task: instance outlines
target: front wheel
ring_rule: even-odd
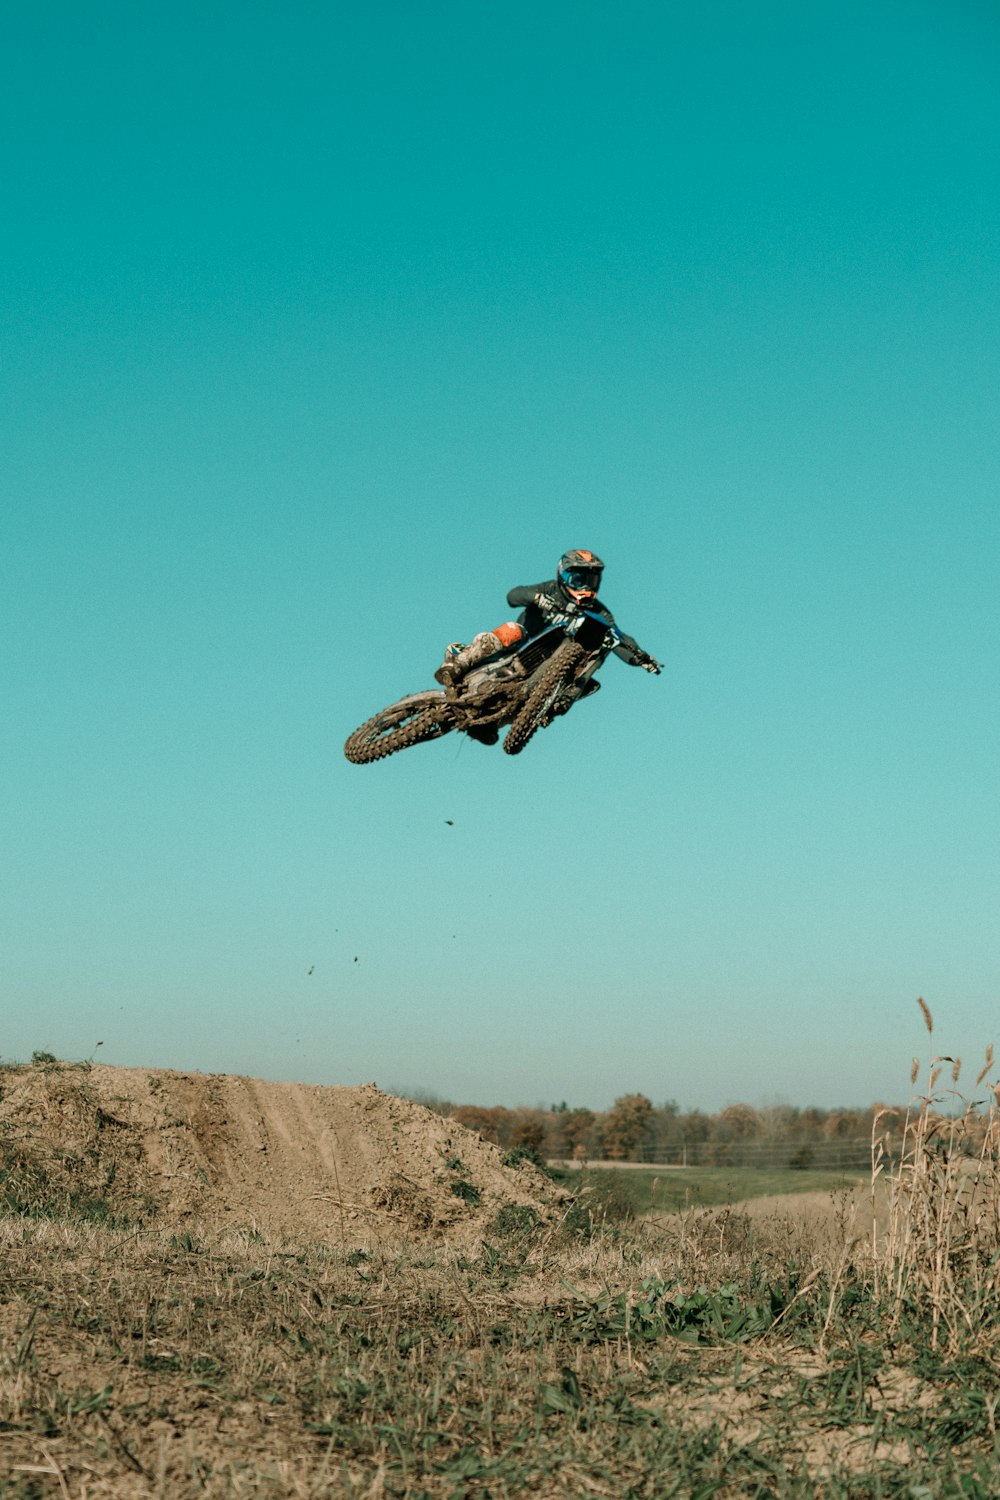
[[[541,726],[561,687],[571,679],[578,664],[585,659],[588,652],[571,640],[567,640],[556,650],[512,722],[503,745],[505,753],[513,755],[520,753]]]
[[[410,695],[374,716],[351,734],[345,743],[344,754],[353,763],[370,763],[413,745],[444,735],[456,726],[453,709],[441,691],[429,691],[424,693]]]

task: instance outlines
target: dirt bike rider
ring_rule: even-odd
[[[586,611],[597,615],[613,626],[615,618],[596,596],[605,564],[595,553],[584,549],[572,549],[560,557],[556,578],[539,584],[512,588],[507,596],[508,605],[522,609],[518,619],[476,635],[468,645],[455,641],[447,647],[443,663],[434,674],[437,681],[454,693],[467,671],[483,661],[514,649],[525,639],[535,636],[551,624]],[[622,642],[612,652],[630,665],[639,666],[655,675],[660,673],[662,666],[631,637],[619,632]],[[600,688],[600,682],[592,676],[577,696],[589,696]],[[496,743],[498,736],[494,729],[471,734],[487,743]]]

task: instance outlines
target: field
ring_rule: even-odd
[[[863,1180],[859,1175],[841,1171],[765,1169],[746,1167],[703,1168],[697,1167],[662,1169],[635,1167],[624,1172],[617,1165],[584,1170],[555,1168],[553,1174],[556,1180],[572,1191],[596,1190],[603,1201],[620,1201],[638,1215],[679,1212],[692,1208],[735,1204],[742,1201],[771,1196],[789,1197],[818,1193],[832,1195],[858,1188]]]
[[[962,1151],[969,1121],[942,1126],[928,1106],[917,1111],[907,1136],[876,1161],[878,1229],[872,1236],[872,1191],[846,1187],[782,1199],[709,1203],[716,1193],[749,1199],[748,1181],[724,1170],[690,1179],[703,1197],[678,1211],[657,1196],[640,1219],[618,1190],[626,1173],[585,1182],[573,1197],[457,1128],[446,1136],[426,1111],[362,1091],[315,1107],[355,1110],[395,1124],[412,1154],[423,1138],[433,1168],[407,1204],[385,1203],[384,1171],[362,1227],[344,1217],[344,1202],[362,1202],[361,1178],[339,1163],[324,1235],[289,1234],[251,1221],[198,1164],[185,1176],[182,1137],[193,1152],[197,1131],[173,1125],[170,1194],[184,1179],[186,1211],[165,1216],[136,1146],[152,1126],[136,1081],[31,1069],[6,1081],[1,1188],[0,1498],[80,1500],[217,1497],[682,1497],[995,1497],[1000,1491],[996,1422],[998,1388],[997,1186],[988,1137],[978,1157]],[[184,1075],[189,1102],[198,1103],[198,1075]],[[230,1170],[216,1148],[216,1178]],[[202,1172],[207,1198],[191,1198]],[[70,1186],[89,1171],[85,1193]]]

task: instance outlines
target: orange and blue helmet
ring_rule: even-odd
[[[596,554],[588,550],[574,549],[563,554],[559,561],[557,572],[557,581],[579,604],[595,599],[600,584],[604,563]]]

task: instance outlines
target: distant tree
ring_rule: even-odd
[[[713,1118],[696,1109],[680,1117],[679,1123],[681,1128],[683,1143],[690,1145],[699,1145],[707,1141],[713,1133]]]
[[[647,1097],[641,1094],[633,1094],[619,1097],[603,1122],[603,1150],[608,1160],[625,1160],[633,1158],[640,1141],[648,1129],[653,1113],[653,1105]]]
[[[519,1148],[530,1151],[541,1156],[546,1134],[545,1121],[537,1117],[525,1116],[518,1119],[511,1128],[508,1139],[508,1144],[512,1149]]]
[[[453,1106],[449,1112],[450,1117],[467,1128],[477,1131],[485,1140],[502,1145],[507,1145],[510,1131],[511,1112],[501,1106],[490,1108],[473,1105]]]
[[[813,1141],[817,1140],[822,1136],[826,1115],[826,1111],[813,1107],[806,1107],[799,1112],[798,1122],[798,1130],[799,1138]]]
[[[711,1118],[698,1110],[694,1110],[678,1115],[675,1123],[676,1135],[675,1153],[681,1161],[696,1164],[700,1159],[700,1152],[703,1143],[711,1133]]]
[[[852,1110],[834,1110],[828,1114],[824,1123],[824,1134],[828,1140],[841,1140],[850,1138],[864,1132],[859,1131],[859,1123],[856,1112]]]
[[[557,1121],[557,1142],[554,1154],[565,1158],[578,1159],[587,1155],[587,1146],[596,1117],[593,1111],[586,1108],[575,1108],[559,1114]]]
[[[674,1101],[667,1101],[654,1109],[648,1129],[647,1135],[651,1151],[655,1159],[659,1160],[671,1154],[677,1155],[683,1144],[683,1129],[681,1121],[679,1105]]]
[[[800,1138],[799,1125],[800,1109],[784,1103],[776,1103],[764,1107],[759,1112],[759,1122],[758,1135],[761,1140],[771,1143],[781,1143],[794,1142]]]
[[[761,1124],[761,1118],[757,1111],[747,1104],[735,1103],[724,1108],[716,1118],[716,1129],[714,1133],[719,1140],[749,1141],[757,1137]]]

